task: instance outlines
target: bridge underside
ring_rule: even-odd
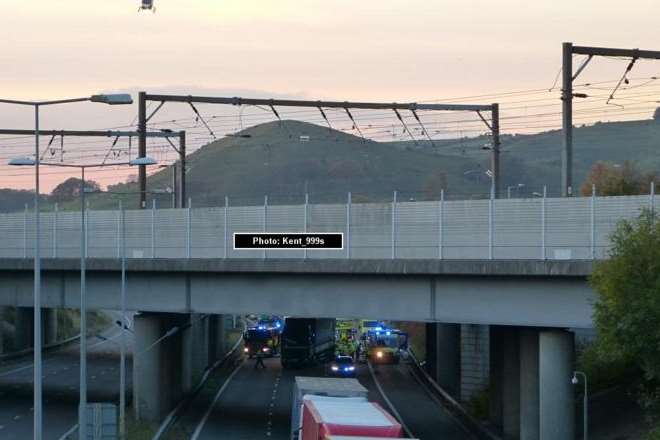
[[[238,262],[218,260],[131,260],[128,267],[127,284],[127,309],[155,312],[230,314],[255,313],[319,317],[372,318],[413,321],[546,327],[592,327],[592,305],[595,296],[585,280],[591,268],[588,263],[567,261],[561,262],[529,261],[525,262],[487,261],[423,261],[329,260],[324,261],[242,260]],[[42,304],[48,308],[78,308],[80,290],[77,260],[43,260]],[[89,260],[87,276],[88,308],[93,309],[119,309],[120,276],[118,260]],[[0,306],[33,306],[33,277],[31,260],[0,261]]]

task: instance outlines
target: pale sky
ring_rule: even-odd
[[[658,26],[660,3],[656,0],[490,0],[275,0],[155,0],[156,12],[137,12],[139,0],[0,0],[0,96],[4,98],[54,98],[86,95],[107,90],[187,90],[200,89],[224,91],[246,90],[267,95],[300,96],[312,99],[427,100],[550,87],[560,65],[562,41],[572,41],[576,44],[651,49],[660,49]],[[90,109],[88,104],[64,109],[47,109],[43,126],[57,128],[107,127],[129,123],[136,109]],[[614,79],[621,75],[625,63],[600,60],[592,64],[583,76],[587,79]],[[0,106],[0,127],[31,127],[32,121],[29,111]],[[634,73],[641,75],[660,74],[660,63],[650,65],[641,62]]]

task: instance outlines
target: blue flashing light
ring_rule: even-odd
[[[376,327],[375,328],[376,331],[381,331],[382,329],[382,327],[380,326],[378,326]]]
[[[278,322],[275,324],[276,328],[280,328],[281,326],[282,325]]]
[[[391,335],[391,331],[387,331],[386,334],[386,335],[390,336],[388,335]]]

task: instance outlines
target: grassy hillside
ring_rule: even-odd
[[[344,201],[348,191],[352,191],[354,200],[390,200],[393,190],[397,190],[401,200],[437,199],[441,188],[446,189],[448,197],[461,198],[475,194],[489,193],[490,180],[484,173],[490,166],[490,152],[482,149],[490,140],[487,136],[435,141],[435,148],[427,142],[372,142],[346,133],[299,121],[270,122],[249,128],[238,134],[244,137],[226,137],[206,145],[188,157],[188,193],[193,199],[193,206],[222,205],[225,195],[229,196],[234,204],[262,204],[264,195],[268,195],[272,203],[301,202],[306,191],[314,202]],[[660,170],[660,121],[645,120],[628,122],[602,123],[576,128],[574,132],[574,182],[577,190],[594,163],[599,160],[619,163],[628,160],[636,162],[640,168]],[[559,195],[562,140],[560,131],[556,130],[533,135],[506,135],[502,137],[501,172],[503,197],[508,185],[525,184],[522,194],[529,195],[547,185],[550,195]],[[137,207],[136,184],[123,184],[113,187],[113,191],[128,193],[121,195],[93,195],[89,197],[93,209],[116,207],[120,197],[128,208]],[[21,210],[30,193],[0,190],[1,211]],[[148,190],[161,190],[171,185],[171,169],[165,169],[149,176]],[[169,206],[171,198],[166,194],[149,194],[161,205]],[[77,209],[77,203],[62,206]],[[309,136],[309,141],[302,141],[300,136]]]
[[[574,128],[574,148],[573,152],[574,182],[577,190],[584,180],[593,164],[599,160],[615,163],[621,163],[626,160],[634,161],[642,170],[660,170],[660,121],[652,120],[602,123]],[[562,141],[562,134],[560,130],[554,130],[532,135],[503,136],[501,160],[502,166],[502,178],[505,185],[524,183],[535,191],[546,185],[551,193],[559,193]],[[421,143],[416,148],[412,142],[401,142],[396,144],[399,149],[414,149],[431,154],[440,154],[481,160],[483,165],[487,166],[488,152],[480,148],[491,140],[485,137],[480,137],[436,142],[436,148],[432,148],[428,143]]]
[[[188,192],[195,206],[222,205],[225,195],[230,196],[234,204],[261,204],[265,194],[275,203],[301,202],[306,191],[312,201],[345,201],[347,192],[351,191],[355,200],[389,200],[394,190],[398,191],[402,200],[437,198],[442,187],[463,192],[483,192],[484,185],[464,178],[463,173],[478,166],[474,158],[438,155],[431,156],[421,151],[401,151],[390,144],[364,140],[355,136],[315,125],[296,121],[283,121],[264,124],[249,128],[240,133],[249,138],[239,137],[224,138],[205,146],[188,157]],[[150,189],[162,189],[170,185],[171,172],[168,168],[149,177],[148,185]],[[108,203],[116,207],[116,201],[109,201],[107,197],[95,196],[93,206],[100,207]],[[119,185],[114,191],[135,191],[135,185]],[[309,136],[309,141],[301,141],[299,136]],[[126,200],[134,203],[135,195]],[[162,203],[168,203],[165,196]]]

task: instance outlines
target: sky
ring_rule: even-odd
[[[43,99],[89,95],[101,91],[159,90],[180,93],[203,90],[209,93],[300,97],[312,99],[339,99],[387,101],[420,101],[550,87],[560,66],[562,41],[572,41],[576,44],[660,50],[660,34],[656,31],[660,5],[656,0],[538,0],[534,1],[422,0],[155,0],[156,12],[138,11],[138,0],[1,0],[0,5],[0,98]],[[53,128],[98,128],[130,124],[136,109],[100,108],[88,103],[44,110],[42,126]],[[591,63],[584,78],[609,80],[620,76],[626,64],[606,59]],[[32,128],[31,110],[0,106],[0,127]],[[635,73],[643,76],[660,72],[660,63],[638,63]],[[29,187],[30,181],[13,179],[0,186]]]

